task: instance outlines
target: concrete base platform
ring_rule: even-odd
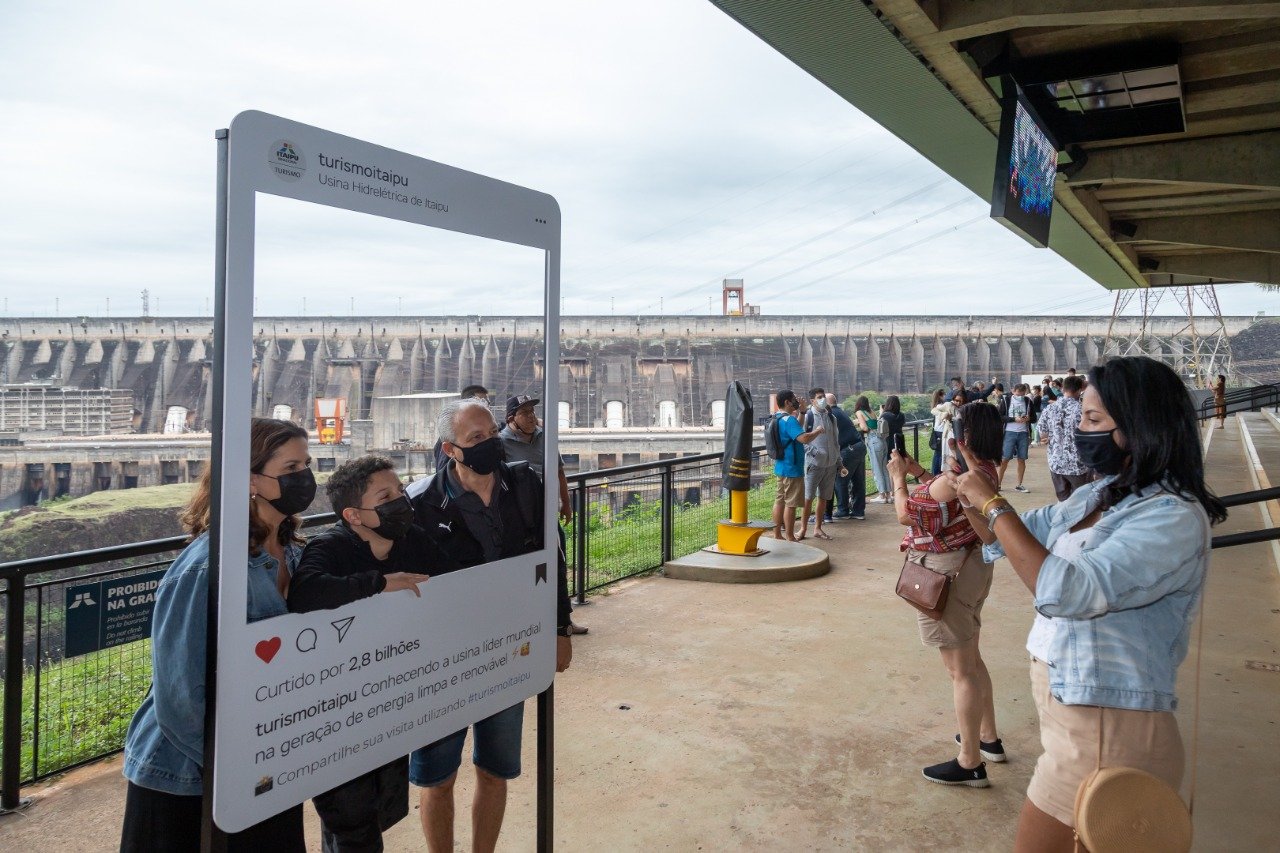
[[[810,579],[827,574],[831,569],[828,555],[820,549],[799,543],[762,537],[758,545],[768,553],[754,556],[722,554],[701,550],[665,564],[663,568],[667,578],[722,583],[772,583]]]

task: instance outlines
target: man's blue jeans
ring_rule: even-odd
[[[838,477],[836,483],[837,510],[843,515],[865,516],[866,494],[866,446],[864,442],[841,447],[841,461],[849,473],[847,477]]]

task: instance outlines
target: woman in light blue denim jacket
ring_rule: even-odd
[[[128,785],[120,851],[199,851],[203,785],[206,646],[211,472],[206,470],[180,520],[194,539],[171,564],[157,589],[152,632],[153,685],[130,724],[126,739],[124,772]],[[316,490],[305,430],[287,421],[254,418],[250,434],[251,463],[247,618],[251,622],[285,614],[289,578],[301,555],[298,513],[310,505]],[[227,838],[229,850],[301,853],[305,850],[301,805]]]
[[[1210,557],[1210,525],[1226,518],[1225,506],[1207,489],[1193,406],[1183,383],[1170,368],[1146,357],[1114,358],[1090,371],[1075,439],[1080,460],[1103,478],[1076,491],[1067,501],[1017,515],[983,478],[962,474],[956,483],[991,562],[1004,555],[1035,597],[1036,623],[1028,640],[1044,753],[1038,761],[1022,810],[1014,849],[1020,851],[1073,850],[1073,801],[1080,783],[1097,766],[1100,731],[1104,745],[1103,766],[1132,766],[1160,777],[1177,789],[1183,773],[1182,743],[1174,716],[1176,671],[1183,660]]]

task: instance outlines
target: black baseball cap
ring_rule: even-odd
[[[508,398],[506,405],[506,417],[510,418],[522,407],[528,405],[537,405],[541,400],[527,395],[518,395]]]

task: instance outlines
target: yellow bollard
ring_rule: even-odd
[[[718,522],[717,544],[714,548],[717,552],[736,555],[755,556],[765,553],[758,548],[758,541],[764,531],[771,528],[772,524],[761,522],[753,523],[748,520],[748,495],[746,491],[732,490],[730,494],[731,519]]]

